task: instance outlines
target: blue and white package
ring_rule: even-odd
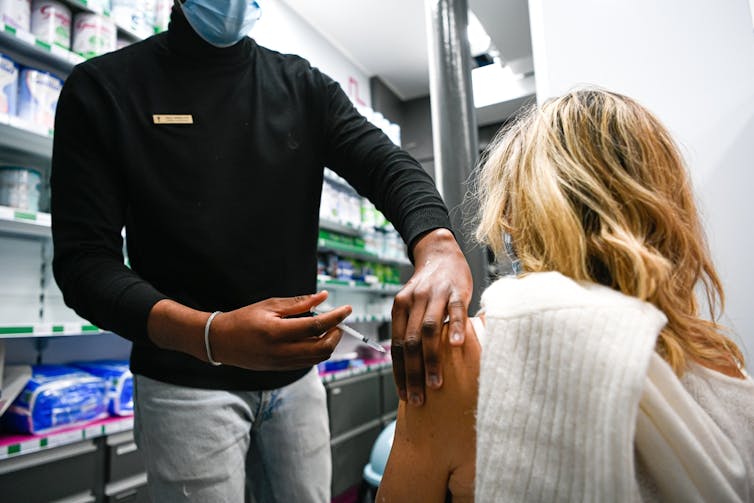
[[[71,364],[78,368],[103,379],[108,382],[109,386],[108,391],[108,410],[110,415],[117,416],[133,415],[133,377],[127,360],[101,360],[103,361],[85,362],[79,362]]]
[[[23,68],[20,72],[18,99],[18,116],[40,126],[52,129],[54,125],[54,120],[58,99],[63,85],[63,81],[49,73],[31,68]]]
[[[32,376],[24,389],[3,416],[4,427],[17,432],[31,434],[45,433],[107,417],[107,395],[108,385],[105,380],[76,368],[58,365],[37,365],[32,367]]]
[[[0,52],[0,114],[17,115],[17,109],[18,83],[19,77],[19,67],[14,61],[4,54]]]

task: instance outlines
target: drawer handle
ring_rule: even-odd
[[[331,389],[331,394],[333,395],[337,395],[341,394],[342,390],[342,388],[338,387]]]
[[[132,452],[137,451],[138,448],[135,442],[129,442],[131,443],[121,445],[116,448],[116,455],[119,456],[127,454]]]

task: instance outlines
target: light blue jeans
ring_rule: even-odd
[[[155,503],[186,502],[219,503],[329,502],[331,475],[330,435],[328,423],[325,390],[315,368],[306,375],[290,385],[270,391],[234,392],[190,388],[163,383],[140,375],[135,376],[135,439],[146,465],[149,493]]]

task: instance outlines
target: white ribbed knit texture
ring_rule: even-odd
[[[482,354],[477,424],[476,500],[480,502],[559,501],[599,502],[610,501],[630,502],[640,500],[636,481],[633,443],[639,402],[656,337],[666,320],[663,314],[650,305],[601,286],[579,284],[557,273],[539,273],[519,279],[508,278],[497,281],[485,291],[482,302],[486,318],[487,338]]]

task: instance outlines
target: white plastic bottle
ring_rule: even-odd
[[[100,15],[83,12],[75,15],[74,20],[72,50],[86,58],[90,58],[99,55],[115,50],[117,45],[117,32],[114,22]]]
[[[31,23],[31,32],[39,39],[50,44],[56,44],[66,49],[70,49],[72,13],[70,9],[60,2],[52,0],[34,0],[32,4]]]
[[[31,0],[0,0],[0,21],[5,24],[17,29],[28,31],[30,30],[31,4]]]
[[[31,68],[21,69],[19,82],[18,113],[19,117],[39,126],[50,129],[54,127],[55,112],[59,95],[63,84],[61,80],[49,73]]]

